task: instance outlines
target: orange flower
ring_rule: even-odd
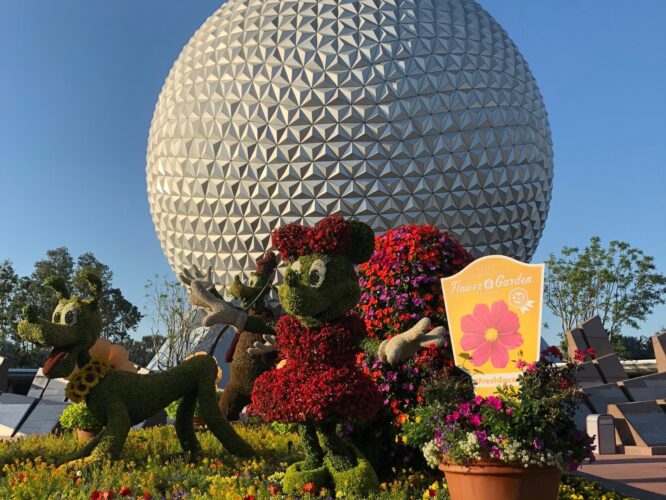
[[[317,492],[317,487],[314,483],[310,482],[307,482],[303,487],[302,491],[307,494],[311,495],[315,495]]]

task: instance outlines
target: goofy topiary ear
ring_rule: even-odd
[[[86,284],[88,291],[91,297],[90,305],[94,308],[96,308],[102,293],[103,286],[100,277],[96,274],[89,268],[85,268],[80,271],[79,276],[82,281]]]
[[[346,253],[349,259],[355,264],[360,264],[368,261],[371,257],[374,251],[375,245],[375,239],[374,232],[368,224],[355,220],[351,220],[349,223],[351,227],[351,247]]]
[[[70,293],[67,287],[65,280],[60,276],[53,275],[45,279],[44,285],[52,289],[55,293],[58,300],[63,299],[70,299]]]

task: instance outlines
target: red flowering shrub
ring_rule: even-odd
[[[267,372],[261,375],[252,394],[252,412],[260,414],[266,421],[313,423],[327,421],[368,420],[375,416],[382,403],[374,384],[368,377],[359,377],[357,369],[349,366],[339,367],[320,366],[318,370],[306,371],[303,366],[289,361],[286,366],[275,373]]]
[[[349,251],[352,241],[352,226],[338,214],[324,218],[312,228],[293,223],[281,228],[275,229],[272,233],[272,243],[279,251],[282,258],[286,260],[294,260],[301,256],[315,253],[331,255],[343,255]]]
[[[431,225],[405,225],[389,231],[375,238],[375,250],[370,260],[359,267],[360,283],[362,294],[357,309],[366,323],[369,337],[381,340],[403,332],[424,317],[429,317],[434,325],[446,325],[445,309],[440,279],[457,273],[474,259],[455,239]],[[398,431],[407,417],[407,412],[423,402],[423,393],[429,384],[439,378],[447,378],[453,374],[454,366],[450,346],[446,342],[443,346],[425,349],[410,359],[394,365],[383,363],[371,353],[358,354],[357,360],[363,371],[375,381],[383,397],[384,415],[373,424],[371,447],[383,448],[382,460],[403,464],[411,460],[409,450],[396,441]],[[364,439],[369,429],[351,429],[351,435]]]
[[[358,308],[368,327],[369,336],[382,339],[402,332],[424,317],[429,317],[434,325],[445,325],[445,311],[440,279],[457,273],[473,260],[472,256],[455,240],[446,233],[430,225],[406,225],[388,231],[375,239],[375,251],[370,260],[359,267],[360,283],[362,293]]]
[[[292,260],[300,256],[308,254],[308,248],[305,242],[310,232],[310,228],[294,223],[289,224],[282,228],[276,229],[272,232],[272,240],[273,246],[279,250],[281,257],[285,260]]]
[[[346,316],[335,322],[325,323],[317,328],[308,328],[301,325],[297,318],[289,315],[283,315],[279,320],[275,329],[278,347],[281,357],[297,360],[303,365],[316,364],[326,360],[327,364],[335,365],[354,364],[355,355],[358,350],[357,341],[366,334],[365,326],[362,320],[356,316]]]

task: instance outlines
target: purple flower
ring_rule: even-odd
[[[542,440],[535,438],[532,442],[532,447],[536,450],[542,450],[544,446],[544,444]]]

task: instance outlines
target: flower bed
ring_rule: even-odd
[[[57,498],[77,499],[128,498],[204,499],[213,498],[244,499],[285,498],[280,489],[280,480],[287,466],[302,457],[297,435],[292,433],[277,433],[268,425],[247,426],[239,425],[236,430],[259,452],[256,459],[242,460],[228,455],[209,432],[200,432],[199,437],[204,451],[201,459],[191,463],[185,462],[181,456],[173,427],[169,426],[131,432],[126,444],[123,460],[81,470],[69,467],[56,468],[53,464],[57,457],[70,453],[79,445],[72,434],[35,436],[0,444],[0,498],[24,499]],[[415,471],[408,469],[393,469],[391,478],[385,478],[373,499],[433,498],[444,499],[449,498],[440,474],[432,471]],[[579,478],[565,476],[560,491],[560,499],[622,499],[622,496],[609,492],[599,485]],[[306,488],[301,498],[329,498],[333,496],[331,490]]]

